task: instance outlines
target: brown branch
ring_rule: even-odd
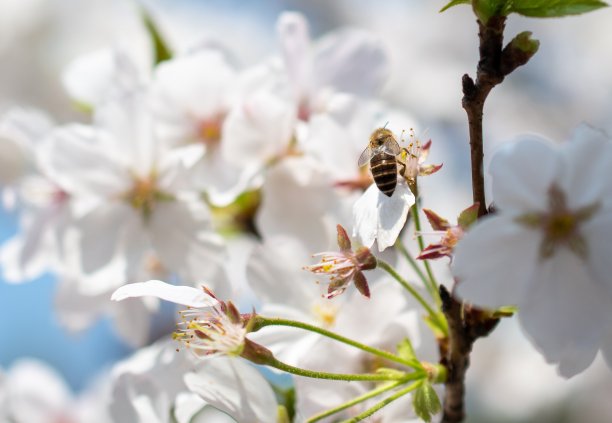
[[[503,81],[506,76],[529,60],[537,50],[539,44],[529,38],[530,33],[521,33],[503,48],[503,34],[506,20],[506,16],[492,16],[485,25],[478,19],[479,33],[479,49],[480,55],[475,82],[469,75],[465,74],[462,79],[462,88],[463,94],[462,105],[467,114],[469,127],[472,177],[473,201],[479,203],[479,216],[485,215],[487,211],[485,197],[483,167],[483,135],[482,124],[484,105],[487,97],[492,89]]]
[[[493,16],[484,24],[478,19],[479,33],[479,59],[475,81],[466,73],[462,79],[462,88],[463,94],[462,105],[467,114],[469,127],[473,196],[474,203],[479,203],[479,217],[488,213],[485,198],[483,167],[483,134],[482,125],[484,106],[487,97],[492,89],[503,81],[506,76],[525,63],[536,53],[540,43],[531,39],[529,31],[519,34],[503,48],[503,34],[506,20],[506,16]],[[446,366],[448,371],[443,404],[443,423],[453,423],[462,422],[465,416],[464,402],[465,388],[465,377],[469,364],[470,355],[473,344],[478,338],[486,336],[497,326],[499,319],[486,311],[464,304],[448,291],[444,286],[440,286],[440,295],[442,302],[442,310],[448,322],[449,333],[448,338],[439,340],[439,347],[441,355],[440,363]]]
[[[448,320],[449,334],[446,352],[441,361],[448,371],[445,387],[442,423],[453,423],[462,422],[465,416],[464,404],[465,386],[465,375],[469,366],[469,359],[473,344],[479,337],[487,336],[500,321],[482,310],[469,306],[464,306],[462,302],[455,298],[442,284],[439,291],[442,302],[442,310]]]

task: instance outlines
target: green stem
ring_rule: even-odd
[[[268,326],[288,326],[302,329],[317,333],[340,342],[354,347],[378,356],[394,362],[396,362],[414,369],[414,363],[403,359],[389,352],[372,347],[353,340],[319,327],[305,323],[281,318],[269,318],[257,315],[254,330],[258,330],[263,327]]]
[[[350,374],[332,373],[308,370],[292,366],[280,361],[275,358],[271,358],[264,364],[269,366],[288,373],[306,377],[330,380],[353,381],[400,381],[413,380],[422,377],[422,372],[417,372],[407,374],[399,372],[391,374],[389,373],[362,374]]]
[[[342,423],[356,423],[363,420],[367,418],[390,403],[416,389],[423,382],[418,381],[405,388],[398,391],[392,395],[376,404],[372,407],[366,410],[362,413],[358,415],[353,418],[343,421]]]
[[[380,267],[388,273],[407,290],[411,293],[420,304],[425,308],[432,318],[436,318],[437,314],[425,300],[418,292],[418,291],[399,275],[392,266],[380,259],[377,259],[377,267]]]
[[[428,277],[429,285],[429,289],[438,307],[441,305],[441,301],[438,290],[438,284],[432,271],[428,260],[423,260],[424,264]],[[415,226],[415,231],[419,233],[422,229],[419,215],[418,206],[417,207],[418,202],[415,202],[411,209],[412,214]],[[421,236],[417,236],[417,240],[419,247],[421,251],[425,248],[423,240]]]
[[[413,269],[417,274],[423,283],[431,293],[431,285],[428,278],[420,267],[417,262],[412,256],[408,250],[398,238],[398,239],[395,245],[399,251],[407,260]]]
[[[323,419],[324,418],[339,412],[359,403],[379,395],[383,393],[393,389],[401,385],[403,383],[398,381],[399,382],[392,382],[383,385],[351,400],[331,409],[327,410],[312,417],[305,422],[308,423],[314,423]]]

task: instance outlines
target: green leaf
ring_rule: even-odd
[[[476,14],[480,21],[485,25],[491,17],[496,16],[507,16],[510,12],[511,4],[513,0],[474,0],[473,6]]]
[[[440,9],[439,13],[441,13],[455,6],[462,4],[470,4],[471,2],[471,0],[452,0],[441,9]]]
[[[458,225],[464,230],[468,229],[472,224],[476,222],[478,215],[479,203],[476,203],[471,206],[463,210],[458,217]]]
[[[142,12],[142,16],[143,22],[153,44],[154,50],[154,64],[156,65],[173,57],[172,52],[159,30],[156,24],[149,13],[143,9]]]
[[[408,338],[404,338],[397,346],[397,355],[405,360],[415,360],[416,356],[415,352],[410,340]]]
[[[538,50],[540,44],[538,40],[531,38],[533,32],[527,31],[523,31],[515,36],[513,40],[509,43],[512,47],[527,54],[532,57]]]
[[[608,4],[599,0],[512,0],[510,7],[510,12],[516,13],[528,17],[560,17],[580,14],[596,10],[608,6]]]
[[[296,395],[294,387],[288,388],[282,388],[274,384],[271,384],[278,403],[278,417],[281,422],[282,418],[286,415],[289,420],[286,421],[291,421],[295,415],[295,409]]]
[[[433,415],[437,414],[441,409],[440,401],[435,391],[430,383],[426,381],[424,381],[415,392],[413,396],[413,407],[415,412],[418,417],[427,422],[430,422]]]

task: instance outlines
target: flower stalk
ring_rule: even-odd
[[[351,346],[390,361],[412,368],[414,368],[414,364],[410,361],[404,359],[396,355],[386,351],[375,348],[319,327],[305,323],[288,319],[278,318],[269,318],[258,315],[253,318],[253,332],[267,326],[288,326],[310,331],[327,337],[334,340]]]
[[[420,385],[422,381],[418,381],[400,390],[366,410],[360,414],[350,419],[344,421],[341,423],[356,423],[362,421],[366,419],[372,415],[392,402],[413,391],[417,389]]]
[[[307,420],[306,419],[306,423],[314,423],[334,414],[335,414],[353,406],[369,399],[370,399],[401,386],[402,382],[395,381],[384,384],[360,396],[354,398],[348,401],[333,408],[327,410],[316,415]]]

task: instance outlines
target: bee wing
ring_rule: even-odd
[[[365,165],[370,159],[372,155],[372,150],[369,146],[365,148],[365,149],[360,156],[358,162],[358,166],[360,167]]]
[[[392,137],[388,137],[385,141],[383,145],[386,152],[390,154],[397,155],[401,152],[401,149],[399,145],[396,140]]]

